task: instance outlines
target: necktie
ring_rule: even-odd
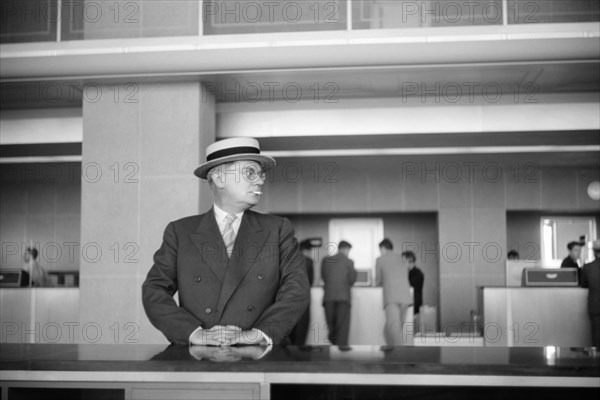
[[[227,251],[228,256],[231,256],[235,240],[235,233],[232,224],[237,217],[229,214],[225,218],[225,225],[223,231],[223,238]]]

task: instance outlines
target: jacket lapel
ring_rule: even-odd
[[[201,254],[201,259],[210,269],[221,282],[224,279],[228,258],[223,240],[214,215],[214,210],[212,209],[203,214],[196,232],[190,235],[190,238]]]
[[[242,218],[240,226],[235,242],[232,254],[227,267],[217,308],[222,313],[227,303],[260,254],[269,233],[260,223],[256,215],[253,211],[247,210]]]

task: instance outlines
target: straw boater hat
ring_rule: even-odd
[[[259,163],[263,169],[266,170],[274,166],[277,162],[271,157],[260,154],[260,149],[259,142],[253,138],[239,137],[241,138],[231,138],[218,141],[208,146],[206,150],[206,162],[200,165],[193,173],[201,179],[207,179],[208,170],[218,165],[235,161],[255,161]]]

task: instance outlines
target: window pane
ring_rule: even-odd
[[[538,0],[534,1],[528,0],[508,0],[508,20],[509,24],[548,23],[587,22],[593,22],[600,21],[600,2],[596,0]]]
[[[313,0],[309,1],[301,0],[285,0],[261,2],[244,0],[220,0],[218,1],[205,1],[203,5],[203,29],[205,35],[254,33],[340,30],[346,29],[346,0]]]
[[[14,43],[31,42],[52,41],[56,40],[57,23],[58,9],[56,0],[0,0],[0,43]]]
[[[353,29],[379,29],[402,28],[437,27],[462,26],[493,25],[502,24],[502,0],[469,1],[462,2],[458,1],[432,0],[411,1],[397,0],[354,0],[352,4]]]
[[[62,40],[101,39],[184,36],[197,36],[199,31],[199,0],[154,0],[150,1],[134,0],[91,1],[87,0],[63,0],[62,13]]]
[[[559,266],[561,260],[568,256],[568,251],[567,246],[569,242],[582,242],[580,260],[582,264],[593,260],[593,255],[591,251],[591,242],[597,239],[596,218],[592,216],[550,216],[548,217],[542,217],[542,255],[544,261],[556,261]]]

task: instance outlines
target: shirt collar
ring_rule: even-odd
[[[215,204],[214,205],[214,210],[215,216],[217,221],[223,221],[228,214],[228,213],[220,208]],[[235,214],[237,220],[241,220],[242,217],[244,213],[244,211]]]

